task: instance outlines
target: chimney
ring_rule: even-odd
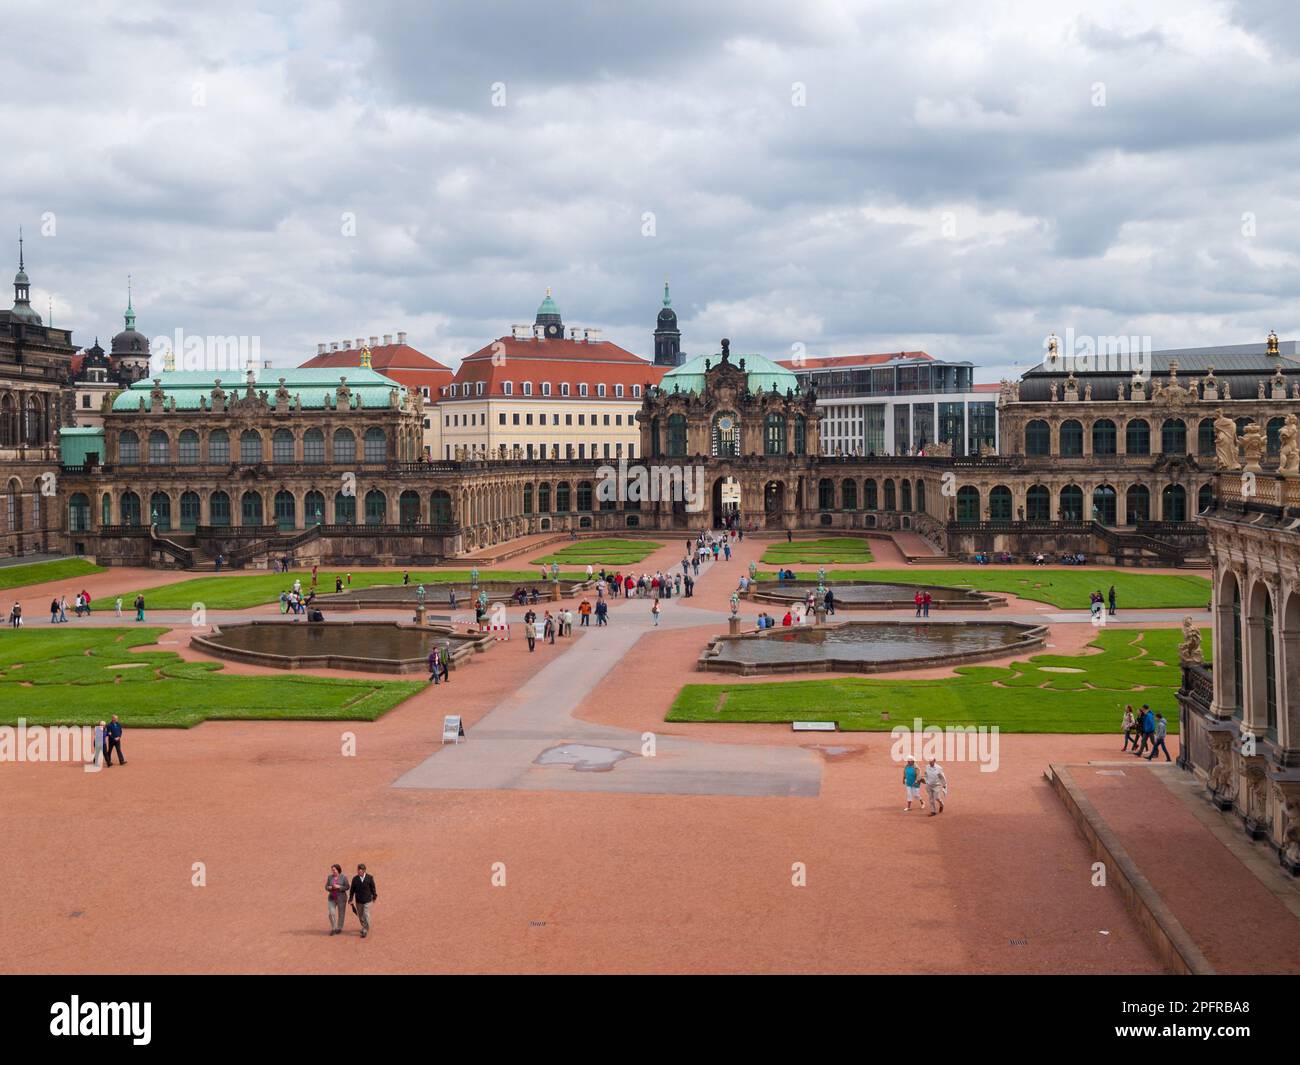
[[[356,348],[360,349],[365,346],[365,339],[359,336],[356,340]]]
[[[345,339],[340,342],[340,350],[345,351],[351,349],[351,340]]]
[[[399,331],[397,334],[397,343],[400,345],[405,345],[406,341],[407,333],[404,331]]]
[[[369,347],[373,348],[378,346],[378,336],[371,336],[369,339]]]
[[[325,353],[327,349],[327,345],[323,342],[318,343],[318,355]]]
[[[330,350],[335,352],[339,350],[339,342],[331,342]]]
[[[384,346],[390,346],[392,342],[392,334],[383,334],[383,342]]]

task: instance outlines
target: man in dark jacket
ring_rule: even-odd
[[[377,899],[377,887],[373,876],[368,875],[365,864],[358,864],[356,874],[351,882],[349,894],[350,902],[361,923],[361,937],[366,938],[370,929],[370,908]]]
[[[106,766],[111,767],[113,751],[116,750],[120,766],[125,764],[121,746],[122,727],[119,720],[118,715],[112,715],[112,719],[106,727]]]

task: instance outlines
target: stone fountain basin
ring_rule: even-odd
[[[322,610],[345,611],[368,609],[392,609],[396,607],[409,607],[413,612],[418,603],[417,583],[406,585],[378,585],[318,595],[314,603]],[[442,582],[425,584],[425,608],[432,611],[450,609],[450,589],[457,592],[458,609],[471,609],[480,591],[487,591],[489,602],[510,602],[519,582],[481,580],[472,591],[469,582]],[[535,580],[521,584],[526,589],[538,588],[539,602],[551,600],[552,582]],[[562,595],[567,598],[575,596],[586,585],[561,582]]]
[[[914,597],[918,590],[931,593],[931,610],[988,610],[1007,604],[1007,597],[975,590],[942,586],[861,581],[837,581],[828,579],[824,586],[834,592],[836,609],[915,609]],[[789,581],[762,581],[751,584],[748,597],[753,600],[788,604],[806,600],[809,591],[816,593],[819,582],[802,578]]]
[[[333,669],[398,674],[426,672],[428,655],[434,647],[451,651],[451,668],[455,668],[496,642],[491,634],[458,630],[448,625],[424,626],[403,623],[360,621],[295,622],[286,620],[257,620],[215,626],[210,634],[191,637],[191,646],[215,657],[279,669]]]

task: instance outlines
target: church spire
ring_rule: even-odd
[[[128,273],[128,305],[124,315],[125,326],[127,330],[134,330],[135,326],[135,313],[133,309],[132,296],[132,282],[131,275]]]
[[[30,307],[30,282],[25,270],[24,245],[21,226],[19,228],[19,269],[14,279],[14,302],[11,314],[13,318],[27,322],[34,325],[41,325],[40,316]]]
[[[664,285],[663,307],[667,308],[671,307],[671,302],[668,279],[666,277]]]

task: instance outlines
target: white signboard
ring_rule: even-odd
[[[465,737],[461,715],[445,715],[443,728],[442,739],[443,745],[450,740],[454,743],[458,743],[460,738]]]
[[[795,721],[791,723],[793,731],[805,731],[832,732],[836,731],[836,723],[833,721]]]

